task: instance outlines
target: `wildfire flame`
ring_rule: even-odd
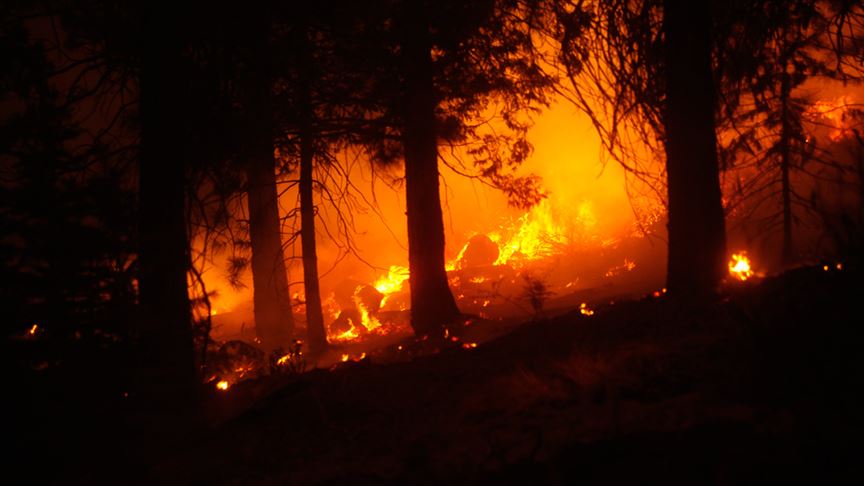
[[[221,391],[226,391],[228,390],[230,386],[228,381],[224,380],[220,380],[216,385],[216,388]]]
[[[381,323],[376,317],[372,315],[359,297],[355,293],[354,300],[359,311],[361,319],[361,324],[365,327],[367,331],[373,331],[381,327]]]
[[[754,273],[751,267],[751,263],[745,252],[741,251],[732,255],[730,262],[728,264],[729,274],[741,281],[745,281],[752,277]]]
[[[353,361],[357,362],[361,361],[366,358],[366,354],[367,353],[363,352],[361,354],[357,356],[352,358],[349,354],[342,354],[341,357],[341,362],[346,362],[350,360]]]
[[[401,290],[404,282],[409,278],[409,271],[406,267],[395,265],[390,266],[388,274],[379,278],[373,285],[377,290],[386,296]]]
[[[581,303],[580,306],[580,312],[581,314],[586,316],[590,316],[594,314],[594,311],[588,307],[587,303]]]
[[[590,201],[583,201],[579,206],[575,217],[568,223],[554,211],[549,202],[545,200],[536,206],[516,220],[516,223],[509,228],[503,228],[488,235],[499,247],[499,255],[495,265],[511,264],[518,264],[519,260],[536,260],[553,254],[557,248],[567,244],[578,230],[592,230],[596,225],[597,221]]]

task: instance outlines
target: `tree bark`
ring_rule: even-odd
[[[726,246],[724,213],[721,196],[714,115],[714,84],[712,75],[710,34],[711,28],[710,3],[687,0],[664,0],[664,15],[666,76],[666,111],[665,116],[668,199],[668,234],[669,238],[667,288],[671,294],[704,295],[713,294],[726,274]]]
[[[443,326],[457,319],[460,314],[448,284],[444,256],[445,244],[442,209],[440,200],[436,124],[435,112],[437,103],[433,80],[433,70],[428,29],[422,19],[413,18],[408,22],[403,45],[403,60],[405,79],[404,123],[402,141],[404,151],[409,258],[411,315],[411,325],[418,336],[443,336]]]
[[[252,252],[253,299],[256,334],[264,349],[269,350],[289,345],[294,326],[287,274],[282,246],[276,182],[276,162],[274,154],[274,122],[272,86],[269,75],[268,59],[269,19],[262,18],[258,23],[249,56],[249,70],[247,74],[246,104],[248,129],[246,158],[247,194],[249,213],[249,229]]]
[[[315,209],[313,197],[313,182],[314,144],[313,125],[314,114],[311,102],[311,85],[308,73],[304,71],[312,64],[308,52],[310,48],[304,32],[300,48],[306,62],[302,62],[299,89],[301,94],[300,107],[300,175],[299,186],[301,221],[302,258],[304,274],[304,285],[307,328],[307,337],[310,351],[315,355],[327,348],[327,341],[320,294],[315,229]]]
[[[781,76],[781,91],[780,95],[781,111],[780,161],[783,227],[782,264],[790,264],[793,260],[792,216],[790,175],[791,159],[791,133],[790,118],[791,114],[789,105],[791,88],[790,77],[787,71],[785,59],[782,67],[784,71]]]
[[[145,17],[147,25],[159,28],[160,35],[153,38],[142,54],[140,74],[140,113],[141,129],[139,183],[139,224],[138,285],[141,310],[140,338],[142,394],[158,410],[180,410],[193,402],[198,381],[195,363],[190,302],[188,297],[187,274],[190,262],[185,213],[186,161],[193,154],[189,147],[188,126],[183,111],[188,102],[189,83],[182,54],[183,43],[173,22],[155,22],[155,16]]]

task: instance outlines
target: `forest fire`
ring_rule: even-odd
[[[673,0],[433,0],[249,2],[227,8],[215,2],[46,1],[0,7],[0,293],[12,380],[3,381],[15,417],[14,458],[31,483],[145,484],[389,484],[584,483],[596,478],[612,484],[683,482],[833,483],[830,472],[855,470],[859,442],[856,377],[864,376],[854,333],[860,326],[864,240],[864,2],[851,0],[744,0],[732,2]]]
[[[752,277],[754,273],[751,267],[750,259],[746,256],[746,252],[741,251],[732,255],[730,262],[728,263],[729,273],[735,278],[741,281],[746,281]]]
[[[394,265],[389,268],[388,274],[380,278],[374,283],[374,287],[386,297],[391,294],[402,290],[403,283],[409,278],[409,272],[408,268],[396,265]]]
[[[556,199],[547,199],[516,217],[509,218],[485,232],[476,232],[445,265],[450,285],[459,306],[488,317],[488,309],[496,309],[516,300],[527,299],[534,293],[534,305],[540,305],[551,296],[579,291],[579,275],[559,282],[546,283],[531,276],[536,273],[542,274],[556,261],[568,261],[572,252],[609,252],[609,256],[591,266],[602,265],[595,270],[576,266],[573,271],[583,272],[583,277],[606,280],[620,278],[638,267],[634,257],[615,249],[620,241],[639,241],[643,235],[634,235],[625,228],[619,236],[600,230],[592,203],[586,200],[568,207]],[[407,315],[409,299],[407,282],[410,276],[408,267],[392,264],[386,273],[377,277],[371,285],[355,283],[333,291],[323,302],[329,341],[335,343],[363,342],[377,337],[403,333],[408,330],[393,323],[397,315]],[[530,291],[520,284],[527,278],[535,288]],[[582,314],[591,315],[593,311],[583,307]]]
[[[594,231],[597,221],[590,201],[581,201],[573,212],[554,210],[551,202],[547,198],[527,212],[496,229],[488,232],[488,238],[497,245],[497,258],[493,261],[493,265],[508,265],[514,268],[519,268],[527,262],[534,261],[556,254],[564,253],[569,246],[587,245],[595,241],[598,236]],[[469,242],[460,251],[456,259],[448,264],[448,268],[461,268],[470,263],[463,261]]]

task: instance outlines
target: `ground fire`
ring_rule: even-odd
[[[37,484],[703,484],[834,484],[859,474],[862,295],[864,287],[864,3],[842,0],[699,2],[684,0],[422,0],[210,3],[50,0],[4,4],[0,16],[0,300],[5,330],[4,403],[12,406],[10,478]]]

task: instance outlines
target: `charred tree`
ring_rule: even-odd
[[[249,53],[249,69],[246,75],[245,107],[247,118],[246,158],[247,194],[249,213],[249,232],[252,252],[251,265],[253,280],[253,301],[256,333],[265,350],[287,345],[293,333],[294,326],[287,275],[281,237],[276,178],[276,162],[274,154],[274,127],[273,98],[268,59],[269,19],[262,17],[255,22],[256,29],[251,33],[255,38]]]
[[[197,382],[190,305],[187,288],[187,271],[190,265],[185,213],[186,175],[187,159],[193,155],[188,148],[188,127],[183,112],[186,105],[189,85],[185,60],[182,55],[184,47],[179,27],[175,22],[157,22],[153,11],[145,24],[159,31],[160,35],[153,37],[143,51],[140,70],[140,116],[141,128],[139,186],[139,296],[142,313],[139,332],[141,344],[143,393],[158,402],[157,407],[177,407],[190,402]]]
[[[714,292],[726,274],[726,246],[724,213],[721,196],[714,114],[714,84],[711,66],[711,25],[710,4],[685,0],[664,0],[664,19],[666,83],[666,105],[664,117],[668,200],[668,262],[667,287],[672,294],[708,295]]]
[[[304,284],[308,342],[311,353],[319,353],[327,347],[326,331],[324,325],[318,269],[315,227],[316,212],[313,197],[313,167],[315,151],[314,128],[313,130],[314,112],[311,100],[311,84],[308,70],[312,68],[309,53],[310,48],[306,32],[301,32],[300,46],[301,60],[299,83],[299,118],[300,158],[299,194],[300,198],[302,259],[304,275]]]
[[[405,169],[407,225],[408,229],[411,317],[411,325],[418,336],[435,335],[442,332],[443,327],[461,315],[449,287],[445,267],[445,239],[439,189],[438,154],[436,127],[436,108],[438,102],[434,85],[430,42],[428,27],[415,11],[411,11],[403,41],[402,60],[405,78],[404,125],[402,135]]]

